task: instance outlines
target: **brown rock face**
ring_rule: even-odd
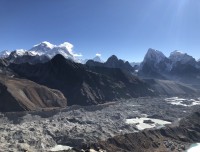
[[[52,89],[46,87],[25,79],[21,79],[13,78],[3,75],[0,75],[0,111],[8,112],[9,111],[15,111],[34,110],[38,110],[46,108],[62,107],[66,107],[67,105],[67,101],[63,94],[60,92],[56,90]]]

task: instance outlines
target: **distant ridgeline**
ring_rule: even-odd
[[[39,107],[62,107],[68,105],[90,105],[131,98],[135,97],[154,96],[159,96],[166,95],[170,96],[181,95],[196,95],[199,93],[200,79],[200,62],[196,61],[193,57],[188,55],[188,54],[177,51],[172,52],[168,58],[161,52],[150,48],[144,58],[143,62],[139,63],[132,63],[119,59],[114,55],[110,56],[104,63],[99,56],[87,61],[78,59],[72,51],[73,46],[69,43],[64,43],[58,46],[51,44],[48,42],[43,42],[26,51],[26,50],[5,51],[1,52],[0,67],[0,73],[9,79],[18,78],[14,80],[20,82],[24,79],[34,81],[34,85],[42,85],[49,89],[47,90],[53,89],[61,93],[59,98],[62,97],[62,101],[67,100],[67,104],[60,101],[56,100],[55,104],[41,104],[42,100],[38,100]],[[33,103],[33,98],[28,93],[24,93],[25,98],[28,98],[27,102]],[[53,101],[56,97],[48,95],[48,100]],[[41,92],[36,91],[42,99],[43,97]],[[24,101],[26,99],[19,99],[13,102]],[[26,106],[21,109],[33,109]],[[26,92],[27,88],[25,86],[22,90]],[[17,82],[14,86],[12,87],[17,87]],[[86,64],[80,64],[84,62]],[[8,84],[2,84],[5,86]]]

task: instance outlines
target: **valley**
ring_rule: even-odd
[[[10,0],[0,0],[0,127],[0,152],[200,152],[200,30],[200,0],[194,0],[109,0]]]
[[[98,146],[94,146],[94,143],[98,143],[100,141],[104,141],[110,138],[115,138],[121,136],[132,134],[135,136],[134,133],[138,134],[145,129],[148,136],[153,136],[146,130],[161,130],[164,126],[169,129],[174,127],[178,127],[182,121],[181,119],[200,109],[200,105],[198,104],[192,106],[174,105],[168,101],[173,99],[174,103],[184,99],[185,103],[197,102],[200,102],[199,97],[193,98],[185,97],[177,98],[179,97],[169,98],[152,98],[147,97],[143,98],[133,98],[128,100],[124,100],[97,105],[89,106],[73,106],[57,110],[44,112],[40,111],[36,112],[22,112],[18,113],[14,112],[6,113],[1,113],[0,123],[1,143],[5,143],[0,146],[2,150],[10,149],[16,151],[30,151],[34,152],[38,151],[51,151],[56,145],[71,146],[73,151],[79,151],[82,149],[87,149],[89,147],[97,151]],[[175,137],[185,132],[180,131],[177,135],[175,131],[173,136],[176,140],[172,142],[176,150],[180,145],[185,149],[189,146],[194,139],[188,139],[184,141]],[[165,140],[161,138],[152,140],[161,144],[153,148],[156,152],[162,149],[170,148],[165,144],[171,139]],[[104,149],[107,148],[106,151],[114,151],[115,147],[113,149],[107,145],[103,146],[103,143],[99,143]],[[134,148],[140,148],[145,151],[151,151],[153,147],[138,147],[142,145],[139,145]],[[133,118],[136,119],[143,119],[140,122],[126,123]],[[162,121],[167,122],[162,125]],[[145,121],[147,119],[153,121]],[[196,131],[198,134],[198,130],[193,130]]]
[[[93,152],[97,151],[102,152],[128,152],[132,151],[139,152],[180,152],[185,151],[193,144],[200,142],[199,125],[200,94],[198,78],[200,75],[200,69],[197,62],[190,56],[175,51],[168,59],[162,52],[152,49],[148,50],[143,62],[132,67],[130,63],[121,59],[114,55],[110,57],[104,62],[99,58],[88,60],[83,64],[70,53],[70,46],[67,42],[57,46],[46,42],[42,42],[28,51],[24,50],[16,50],[10,53],[6,52],[0,60],[0,132],[1,136],[0,141],[0,148],[4,151],[18,151],[42,152],[44,151]]]

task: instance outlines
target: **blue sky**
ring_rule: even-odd
[[[74,46],[74,52],[83,54],[83,58],[93,58],[97,52],[101,54],[103,59],[107,59],[110,55],[114,54],[123,59],[130,61],[141,61],[143,58],[148,48],[154,48],[159,50],[169,57],[169,53],[175,50],[180,50],[194,56],[196,58],[200,58],[200,0],[0,0],[0,50],[11,50],[23,48],[28,49],[34,45],[46,40],[57,45],[66,41],[72,43]]]

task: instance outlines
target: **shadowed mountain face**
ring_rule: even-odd
[[[84,67],[83,65],[75,63],[69,60],[67,60],[61,55],[56,55],[52,60],[46,63],[33,65],[27,64],[19,64],[21,65],[11,64],[9,67],[21,76],[29,79],[41,84],[48,86],[48,87],[60,90],[65,96],[68,100],[68,105],[78,104],[79,105],[86,105],[102,103],[123,98],[128,98],[142,96],[146,96],[153,95],[152,91],[148,90],[149,86],[145,83],[137,78],[125,73],[119,69],[110,69],[102,67],[95,72]]]
[[[153,49],[149,49],[142,63],[141,64],[139,71],[139,76],[147,78],[153,78],[164,79],[182,81],[180,82],[195,84],[200,82],[200,67],[198,62],[191,56],[185,53],[183,53],[179,51],[175,51],[170,54],[169,58],[168,58],[161,52]]]
[[[67,101],[63,94],[60,92],[56,90],[50,89],[44,86],[39,85],[31,81],[25,79],[21,79],[13,78],[3,74],[0,74],[0,111],[5,112],[21,111],[28,110],[38,110],[47,108],[66,107],[67,105]]]
[[[0,59],[0,68],[4,68],[4,67],[8,66],[9,63],[7,63],[9,62],[4,59]]]
[[[192,87],[189,85],[179,82],[172,81],[168,80],[150,79],[144,79],[144,81],[150,85],[152,89],[153,90],[155,91],[157,95],[166,95],[170,96],[185,95],[194,95],[194,96],[199,94],[200,92],[199,90],[193,87]]]
[[[167,59],[163,53],[157,50],[151,49],[149,49],[145,56],[143,61],[140,66],[139,73],[140,76],[154,78],[165,79],[165,78],[162,74],[167,72],[169,68],[170,60],[168,58]]]
[[[86,63],[87,66],[90,67],[96,66],[97,67],[102,67],[113,68],[117,68],[131,72],[134,72],[134,69],[127,60],[125,63],[123,60],[119,59],[114,55],[113,55],[104,63],[96,62],[93,60],[88,60]]]

